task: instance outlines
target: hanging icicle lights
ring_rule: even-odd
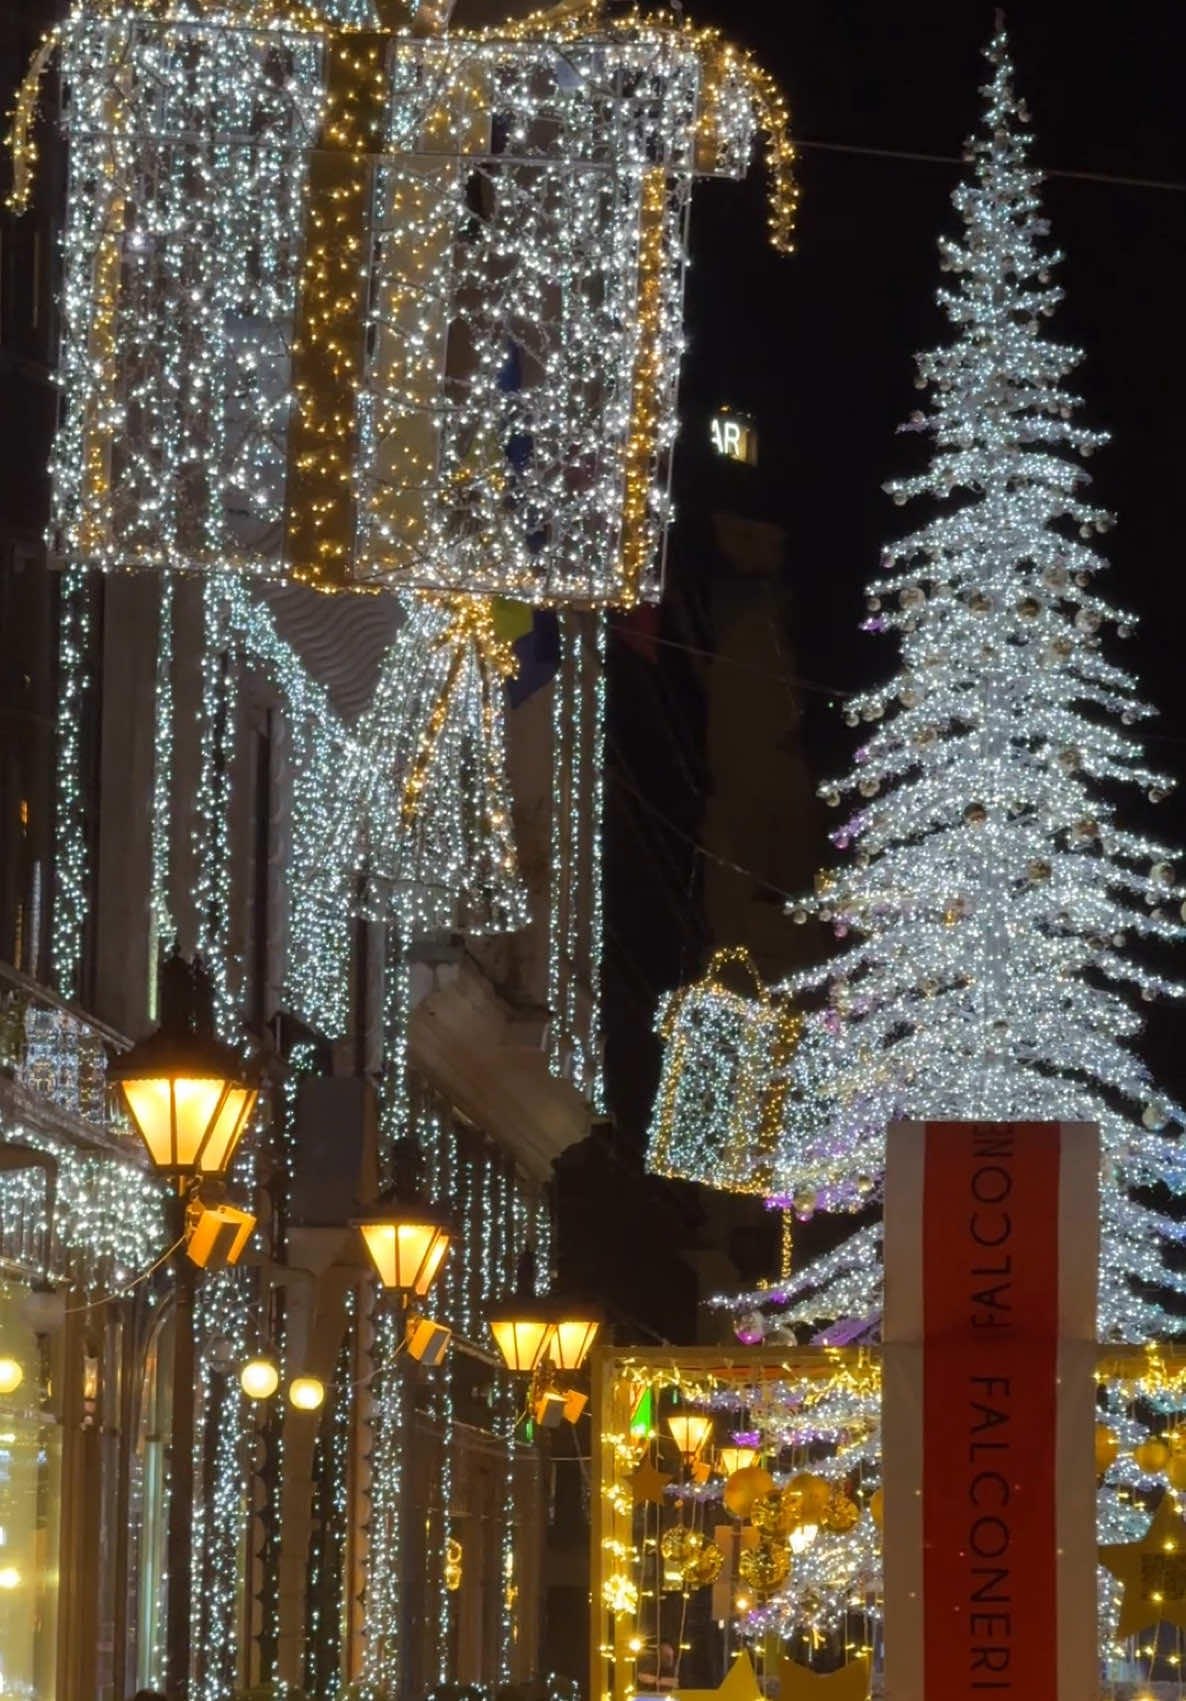
[[[33,185],[36,84],[54,47],[61,51],[69,157],[60,378],[67,404],[53,453],[53,544],[62,557],[101,567],[232,568],[337,587],[359,584],[516,595],[537,602],[624,604],[657,596],[679,365],[686,209],[696,174],[742,175],[757,128],[767,132],[773,243],[789,249],[796,193],[782,97],[752,61],[711,32],[631,16],[606,27],[593,15],[530,19],[488,36],[391,37],[330,24],[298,8],[242,4],[215,12],[160,14],[132,6],[77,10],[46,39],[17,98],[12,206],[26,205]]]

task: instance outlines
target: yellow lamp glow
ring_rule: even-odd
[[[593,1344],[600,1328],[600,1318],[594,1315],[591,1308],[567,1306],[558,1315],[548,1347],[548,1354],[560,1371],[574,1371],[580,1367]]]
[[[280,1383],[279,1367],[274,1358],[267,1354],[257,1354],[243,1365],[240,1374],[240,1384],[245,1396],[255,1400],[266,1400],[274,1395]]]
[[[712,1418],[706,1414],[680,1410],[667,1417],[668,1427],[686,1464],[690,1465],[694,1462],[712,1434]]]
[[[813,1544],[818,1534],[818,1526],[811,1523],[804,1523],[796,1526],[790,1533],[788,1540],[792,1553],[800,1555],[807,1551]]]
[[[119,1087],[132,1120],[158,1173],[183,1178],[220,1175],[226,1170],[254,1109],[258,1089],[247,1077],[238,1051],[215,1038],[210,980],[198,964],[190,965],[175,954],[162,968],[160,978],[161,1026],[113,1061],[107,1077]]]
[[[289,1386],[288,1397],[290,1404],[298,1410],[308,1412],[316,1411],[323,1405],[326,1392],[324,1383],[316,1376],[302,1376],[293,1379]]]
[[[539,1309],[527,1301],[519,1308],[507,1307],[504,1314],[491,1319],[489,1326],[495,1342],[508,1369],[517,1373],[534,1371],[546,1357],[554,1326],[551,1320],[539,1313]]]
[[[220,1175],[226,1170],[253,1110],[257,1095],[256,1088],[221,1077],[202,1078],[179,1075],[124,1079],[119,1082],[127,1107],[156,1170],[178,1175]]]
[[[0,1359],[0,1395],[7,1395],[16,1391],[24,1380],[24,1371],[20,1362],[10,1355],[2,1355]]]
[[[386,1210],[377,1210],[374,1216],[358,1223],[370,1258],[383,1288],[418,1297],[426,1296],[449,1247],[452,1236],[440,1215],[420,1202],[406,1205],[394,1200]]]
[[[254,1229],[257,1219],[252,1213],[223,1202],[213,1205],[200,1204],[193,1218],[186,1245],[187,1257],[200,1268],[219,1268],[236,1264]]]
[[[22,1579],[19,1569],[15,1566],[10,1565],[0,1568],[0,1589],[7,1591],[14,1590],[19,1587]]]
[[[736,1472],[756,1464],[759,1456],[756,1448],[745,1446],[728,1446],[717,1449],[717,1471],[726,1478],[730,1477]]]

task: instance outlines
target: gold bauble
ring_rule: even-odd
[[[790,1568],[790,1559],[785,1547],[764,1542],[757,1547],[743,1551],[738,1558],[738,1570],[741,1577],[756,1593],[764,1595],[770,1593],[787,1578]]]
[[[683,1571],[684,1582],[691,1589],[697,1589],[716,1582],[723,1568],[724,1556],[722,1549],[714,1544],[709,1544],[689,1563],[684,1566]]]
[[[753,1502],[750,1512],[751,1523],[766,1537],[785,1535],[791,1527],[791,1521],[788,1517],[783,1496],[776,1492],[765,1495]]]
[[[883,1528],[884,1520],[884,1489],[878,1488],[870,1498],[869,1509],[873,1522],[879,1530]]]
[[[1097,1474],[1103,1474],[1115,1460],[1119,1452],[1119,1442],[1115,1432],[1106,1425],[1097,1424],[1095,1428],[1094,1443],[1095,1466]]]
[[[659,1545],[662,1556],[672,1567],[682,1570],[700,1556],[705,1544],[704,1536],[700,1532],[681,1524],[666,1531],[661,1538]]]
[[[727,1510],[739,1518],[747,1517],[756,1500],[770,1494],[774,1487],[774,1482],[769,1472],[757,1465],[750,1465],[733,1472],[726,1481],[723,1491],[723,1502]]]
[[[1166,1474],[1172,1488],[1179,1492],[1186,1491],[1186,1454],[1173,1454],[1166,1467]]]
[[[1154,1475],[1163,1471],[1169,1462],[1170,1451],[1167,1445],[1159,1439],[1150,1438],[1136,1447],[1133,1452],[1133,1456],[1140,1469],[1148,1475]]]
[[[823,1528],[839,1533],[845,1533],[853,1528],[859,1520],[860,1514],[859,1507],[838,1487],[834,1487],[830,1495],[821,1520]]]
[[[812,1473],[799,1473],[791,1478],[782,1491],[782,1501],[789,1521],[788,1528],[800,1523],[822,1523],[832,1494],[832,1487],[826,1480]]]

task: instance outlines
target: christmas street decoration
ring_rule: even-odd
[[[673,1480],[671,1475],[659,1471],[648,1455],[637,1467],[629,1480],[634,1500],[639,1504],[647,1503],[662,1504],[666,1488]]]
[[[803,1022],[787,1002],[770,997],[746,951],[728,949],[715,953],[702,980],[669,996],[660,1008],[656,1025],[665,1042],[663,1065],[649,1137],[648,1167],[656,1173],[705,1182],[730,1192],[763,1192],[769,1188],[788,1086],[788,1071]],[[736,964],[753,980],[753,994],[736,992],[724,982],[724,970]]]
[[[342,816],[327,823],[331,836],[324,852],[331,863],[357,870],[365,882],[363,908],[371,917],[395,918],[410,935],[438,931],[512,931],[526,924],[526,896],[519,875],[506,770],[502,683],[515,667],[508,648],[494,634],[489,605],[478,598],[422,598],[410,601],[406,618],[384,663],[372,701],[354,732]]]
[[[1186,1525],[1174,1494],[1165,1493],[1143,1537],[1133,1542],[1101,1545],[1100,1562],[1116,1579],[1123,1589],[1116,1631],[1119,1639],[1134,1635],[1154,1623],[1163,1622],[1186,1628]]]
[[[336,589],[358,587],[512,595],[536,604],[623,605],[658,596],[679,366],[687,207],[697,175],[742,176],[757,129],[767,134],[773,243],[789,248],[795,198],[784,105],[768,76],[714,32],[635,14],[604,24],[595,6],[535,16],[490,33],[383,34],[365,12],[339,20],[312,7],[233,0],[224,7],[80,6],[44,40],[18,96],[13,133],[15,208],[28,204],[36,158],[32,127],[39,80],[53,51],[61,56],[70,175],[65,235],[61,376],[67,404],[53,451],[53,534],[60,556],[92,567],[234,569]]]
[[[1084,461],[1106,438],[1074,422],[1077,399],[1064,384],[1080,353],[1045,340],[1041,328],[1061,298],[1019,102],[1003,33],[991,43],[984,131],[970,144],[973,178],[955,192],[964,235],[940,243],[942,266],[955,280],[939,294],[957,340],[919,359],[919,383],[933,398],[922,425],[935,442],[928,470],[888,486],[896,500],[933,503],[921,526],[885,552],[883,581],[871,587],[869,627],[899,634],[902,667],[895,679],[851,702],[848,719],[869,724],[850,776],[824,792],[830,802],[855,792],[854,807],[832,838],[853,857],[809,903],[846,937],[839,954],[802,982],[826,987],[836,1036],[823,1107],[834,1144],[854,1173],[880,1176],[884,1125],[894,1116],[1098,1120],[1105,1148],[1100,1323],[1103,1336],[1153,1335],[1169,1321],[1163,1306],[1132,1282],[1182,1289],[1183,1276],[1162,1263],[1159,1244],[1178,1227],[1131,1195],[1155,1182],[1183,1192],[1186,1176],[1162,1130],[1182,1113],[1159,1093],[1129,1046],[1141,1030],[1140,1001],[1180,990],[1157,967],[1157,949],[1182,940],[1181,888],[1166,845],[1122,825],[1112,800],[1122,784],[1162,796],[1173,782],[1147,765],[1129,726],[1150,714],[1132,677],[1107,658],[1100,633],[1132,622],[1099,596],[1097,538],[1113,520],[1089,499]],[[812,1316],[862,1316],[878,1309],[878,1266],[867,1260],[811,1301]]]
[[[963,235],[941,243],[945,305],[956,340],[919,360],[918,384],[933,400],[911,423],[935,441],[927,471],[889,486],[896,502],[931,499],[920,527],[885,553],[883,580],[870,587],[867,628],[899,634],[902,668],[888,684],[850,702],[848,720],[865,728],[851,775],[822,791],[828,805],[852,804],[831,838],[849,860],[795,905],[796,919],[820,918],[843,940],[828,963],[778,989],[793,997],[825,993],[821,1025],[830,1038],[813,1091],[817,1135],[856,1196],[875,1197],[884,1167],[884,1131],[892,1117],[1098,1121],[1103,1139],[1100,1337],[1149,1340],[1178,1326],[1157,1290],[1182,1291],[1183,1275],[1160,1256],[1181,1228],[1145,1191],[1155,1184],[1186,1193],[1186,1174],[1172,1138],[1183,1116],[1133,1053],[1143,1002],[1179,990],[1158,965],[1163,949],[1180,941],[1183,890],[1168,846],[1121,824],[1115,804],[1122,783],[1160,801],[1173,782],[1147,764],[1131,728],[1151,712],[1103,646],[1132,626],[1097,593],[1098,539],[1113,521],[1089,499],[1084,463],[1105,438],[1074,422],[1077,400],[1064,382],[1080,356],[1041,334],[1059,298],[1022,104],[1014,95],[1007,39],[1000,32],[990,44],[984,127],[967,148],[972,173],[955,194]],[[882,1304],[880,1225],[866,1224],[826,1254],[767,1287],[713,1301],[746,1319],[747,1339],[781,1328],[836,1342],[875,1336]],[[1102,1398],[1100,1530],[1106,1545],[1124,1545],[1144,1529],[1146,1497],[1181,1468],[1150,1441],[1132,1389],[1115,1385]],[[821,1622],[803,1573],[825,1540],[844,1542],[850,1579],[877,1588],[880,1563],[877,1519],[863,1514],[848,1536],[823,1535],[793,1569],[788,1590],[750,1618],[764,1629]],[[873,1476],[878,1467],[880,1415],[838,1392],[825,1413],[847,1444],[846,1463]],[[1116,1591],[1105,1573],[1100,1595],[1103,1642],[1115,1648]],[[1176,1392],[1152,1396],[1155,1412],[1176,1413]]]

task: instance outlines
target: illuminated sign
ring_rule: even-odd
[[[752,422],[743,416],[735,415],[726,410],[721,410],[710,417],[709,428],[710,441],[716,453],[726,458],[752,465],[757,464],[758,438],[756,428]]]

